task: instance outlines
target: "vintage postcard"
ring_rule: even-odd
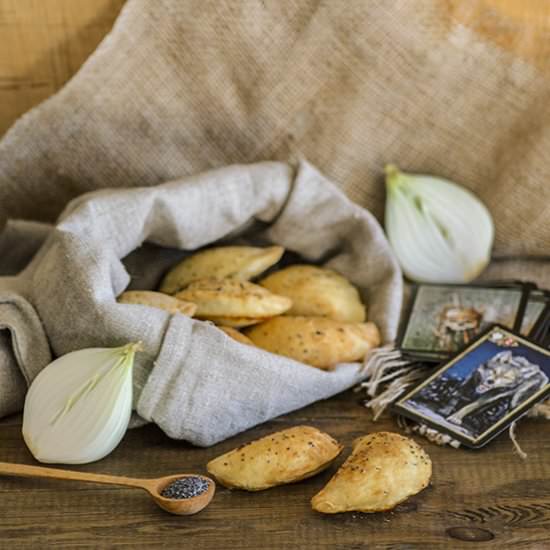
[[[431,360],[442,360],[448,358],[471,342],[489,326],[496,323],[515,330],[520,328],[529,293],[527,286],[518,284],[502,285],[430,285],[417,285],[414,291],[409,312],[404,321],[398,343],[403,355],[418,359]]]
[[[529,333],[529,337],[531,340],[536,342],[543,347],[550,348],[550,301],[542,311],[536,321],[533,325]]]
[[[550,292],[543,290],[537,289],[530,292],[526,306],[521,326],[520,332],[524,335],[530,335],[531,332],[547,306],[550,302]]]
[[[550,351],[500,326],[495,326],[396,403],[394,409],[400,414],[430,426],[441,432],[447,433],[466,445],[474,448],[482,446],[549,393],[550,387]]]

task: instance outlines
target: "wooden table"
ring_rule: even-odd
[[[514,452],[505,434],[484,450],[476,452],[439,448],[423,441],[434,462],[433,486],[390,513],[372,515],[358,514],[323,516],[310,510],[309,501],[328,479],[334,469],[301,483],[254,494],[232,492],[220,487],[211,506],[195,517],[172,517],[159,510],[140,491],[61,482],[0,478],[0,549],[29,548],[175,547],[201,549],[331,548],[349,550],[363,548],[470,548],[479,540],[481,548],[550,548],[550,426],[549,422],[528,420],[520,424],[519,439],[529,458],[523,462]],[[21,114],[57,90],[78,68],[109,30],[124,0],[0,0],[0,135]],[[129,433],[117,451],[101,462],[79,468],[88,471],[137,476],[154,476],[180,472],[202,472],[209,459],[243,442],[292,425],[309,423],[327,431],[346,444],[346,455],[354,437],[375,430],[395,430],[395,423],[389,418],[373,425],[368,412],[358,404],[359,395],[349,392],[257,428],[207,450],[170,440],[152,425]],[[33,463],[20,436],[20,418],[13,417],[0,421],[0,461]],[[485,0],[515,22],[529,15],[527,7],[532,6],[538,22],[550,12],[546,4],[529,0]],[[503,47],[510,47],[485,24],[489,20],[465,9],[465,2],[451,1],[448,5],[464,20]],[[543,50],[532,40],[512,44],[527,59],[539,58]]]
[[[487,448],[478,452],[438,447],[417,438],[433,458],[434,472],[432,486],[389,513],[372,514],[350,513],[326,517],[311,510],[309,500],[331,476],[335,467],[309,480],[257,493],[230,491],[220,486],[210,506],[196,516],[184,517],[171,516],[158,509],[142,491],[87,484],[0,477],[0,548],[59,548],[127,546],[133,548],[158,547],[205,549],[333,549],[350,550],[364,548],[470,548],[473,541],[485,541],[481,548],[549,548],[550,540],[550,425],[547,421],[526,420],[519,425],[519,440],[530,457],[524,462],[514,453],[508,435],[502,435]],[[353,438],[375,430],[397,430],[391,418],[372,423],[369,412],[360,405],[360,394],[349,392],[270,422],[208,449],[194,448],[187,444],[171,440],[153,425],[130,431],[118,449],[99,463],[78,467],[82,471],[149,477],[182,472],[204,472],[208,460],[244,442],[290,426],[310,424],[328,432],[347,445],[338,463],[348,455]],[[0,422],[0,461],[34,463],[20,436],[20,418],[13,417]]]

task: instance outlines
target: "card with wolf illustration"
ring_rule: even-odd
[[[447,359],[466,346],[493,324],[500,324],[513,330],[520,330],[528,301],[530,286],[526,284],[511,284],[459,285],[425,284],[415,286],[408,315],[405,316],[398,341],[398,346],[404,356],[417,360],[436,361]]]
[[[468,446],[476,448],[482,446],[527,411],[538,401],[548,396],[550,389],[550,351],[501,326],[493,326],[488,331],[422,383],[398,401],[394,407],[398,413],[446,433]]]

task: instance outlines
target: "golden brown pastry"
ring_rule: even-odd
[[[428,454],[413,440],[394,433],[386,432],[378,432],[359,438],[354,442],[352,453],[328,483],[311,501],[314,510],[324,513],[334,513],[350,511],[375,512],[390,510],[401,502],[424,489],[429,484],[432,472],[432,465]]]
[[[208,277],[223,278],[233,278],[241,280],[247,280],[258,275],[279,261],[285,249],[280,246],[273,246],[264,248],[245,246],[223,246],[200,251],[186,258],[169,271],[161,284],[160,291],[169,294],[174,294],[185,288],[194,281]]]
[[[329,466],[342,450],[342,446],[329,435],[309,426],[298,426],[272,434],[237,448],[214,459],[207,464],[207,469],[220,483],[229,488],[237,488],[252,491],[257,491],[311,477]]]
[[[221,326],[220,329],[224,332],[230,337],[239,342],[246,345],[254,346],[254,343],[245,335],[239,331],[234,328],[225,326]]]
[[[332,270],[311,265],[293,265],[269,275],[258,283],[274,293],[289,297],[293,303],[292,308],[286,312],[286,315],[299,316],[312,316],[325,317],[339,321],[350,322],[364,322],[366,318],[365,307],[361,301],[358,290],[344,277]]]
[[[246,331],[246,335],[253,341],[255,345],[270,352],[283,355],[318,368],[326,369],[343,362],[353,362],[362,360],[368,351],[380,344],[380,337],[377,327],[372,323],[344,323],[320,317],[298,317],[282,316],[274,318],[250,328]]]
[[[240,328],[248,327],[265,321],[265,318],[238,317],[211,316],[206,319],[210,321],[221,327]]]
[[[184,290],[176,294],[176,298],[197,304],[196,318],[207,319],[219,324],[226,324],[230,326],[244,326],[246,319],[250,320],[249,325],[264,319],[283,313],[291,307],[292,303],[289,298],[273,294],[264,288],[249,282],[232,279],[224,279],[206,278],[192,283]]]
[[[165,310],[173,314],[178,313],[192,317],[195,313],[197,309],[196,305],[159,292],[135,290],[137,291],[127,291],[123,293],[118,297],[117,302],[125,304],[133,304],[149,306]]]

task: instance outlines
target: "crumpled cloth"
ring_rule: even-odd
[[[135,408],[140,418],[157,423],[169,436],[208,446],[264,421],[335,394],[357,383],[363,378],[362,364],[341,364],[333,372],[325,372],[278,355],[238,343],[211,324],[154,308],[116,303],[116,297],[127,288],[155,289],[167,268],[193,250],[214,243],[246,242],[261,245],[277,243],[309,262],[323,264],[347,276],[359,289],[368,306],[369,318],[377,324],[385,341],[394,338],[402,299],[402,275],[379,224],[371,214],[352,202],[310,164],[302,161],[296,170],[282,162],[231,166],[153,187],[98,191],[73,200],[52,229],[23,222],[9,224],[0,241],[0,251],[15,249],[20,239],[27,243],[27,257],[47,234],[47,238],[28,265],[17,277],[0,277],[0,327],[8,329],[12,339],[0,339],[0,379],[9,382],[0,386],[0,414],[6,414],[19,407],[27,384],[51,360],[49,346],[55,357],[81,348],[117,346],[132,341],[143,341],[144,352],[137,355],[134,373]],[[25,258],[13,255],[12,262],[20,266]]]

